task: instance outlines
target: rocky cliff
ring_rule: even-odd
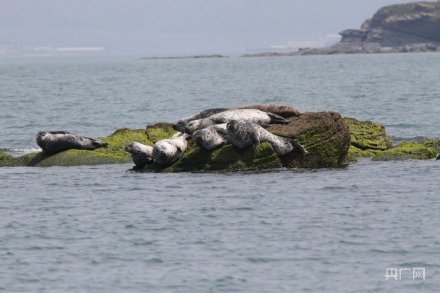
[[[440,1],[434,2],[416,2],[387,6],[380,9],[374,14],[372,18],[366,20],[359,29],[347,29],[339,33],[342,37],[340,42],[330,47],[320,48],[303,48],[298,51],[289,53],[278,53],[270,52],[247,55],[243,57],[288,56],[309,55],[332,54],[375,53],[421,52],[440,51]]]
[[[440,51],[440,2],[416,2],[387,6],[380,9],[369,19],[362,24],[360,29],[348,29],[339,33],[342,37],[340,42],[332,47],[320,49],[309,49],[301,50],[297,55],[318,54],[353,53],[377,53],[402,52]]]

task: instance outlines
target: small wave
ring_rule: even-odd
[[[35,147],[31,148],[0,148],[0,151],[5,152],[13,156],[13,157],[17,157],[25,155],[29,153],[42,151],[41,150],[41,148]]]

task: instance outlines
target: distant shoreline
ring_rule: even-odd
[[[210,55],[203,55],[183,56],[166,56],[160,57],[162,56],[148,57],[144,57],[141,59],[148,60],[159,60],[164,59],[168,60],[177,59],[206,59],[225,58],[229,58],[229,56],[225,56],[220,54],[214,54]]]

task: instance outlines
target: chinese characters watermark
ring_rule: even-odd
[[[386,271],[385,276],[385,280],[387,281],[391,279],[398,280],[402,280],[402,277],[405,276],[409,275],[408,278],[410,278],[412,274],[412,280],[425,280],[426,276],[426,269],[424,268],[387,268]]]

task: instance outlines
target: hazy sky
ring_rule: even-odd
[[[357,28],[379,8],[385,5],[412,1],[380,0],[152,0],[0,0],[0,44],[12,44],[22,46],[49,46],[58,47],[99,46],[104,47],[107,53],[118,53],[151,55],[242,52],[251,49],[267,48],[271,45],[285,44],[289,42],[314,41],[323,40],[328,34],[335,34],[346,28]]]

